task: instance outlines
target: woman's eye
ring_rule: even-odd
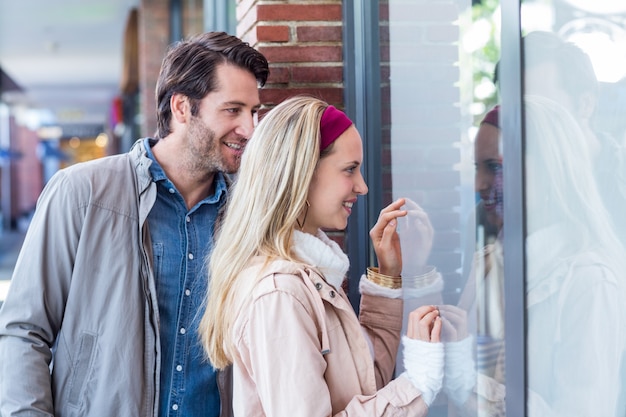
[[[493,172],[497,172],[501,170],[502,170],[502,164],[498,163],[490,163],[488,166],[491,171]]]

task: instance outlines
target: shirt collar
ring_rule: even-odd
[[[157,141],[146,137],[144,144],[146,149],[146,156],[153,161],[149,168],[150,174],[154,182],[166,181],[171,185],[171,180],[169,179],[154,155],[151,148],[155,145]],[[215,186],[215,190],[214,194],[203,199],[202,202],[213,204],[219,202],[223,195],[225,196],[228,187],[225,175],[221,172],[217,172],[214,178]]]

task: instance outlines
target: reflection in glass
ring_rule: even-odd
[[[570,1],[566,3],[541,2],[552,8],[553,22],[538,28],[531,14],[532,7],[522,8],[522,27],[527,32],[524,37],[525,118],[526,242],[526,271],[528,416],[623,416],[626,409],[626,302],[626,268],[624,246],[626,239],[626,175],[623,122],[625,85],[621,80],[626,72],[626,53],[623,48],[626,24],[622,2],[611,1],[589,2]],[[623,8],[608,15],[601,15],[611,5]],[[593,5],[600,7],[592,13],[584,8]],[[525,7],[540,3],[527,1]]]
[[[618,416],[623,415],[623,404],[618,403],[623,387],[624,375],[619,366],[626,347],[625,255],[599,194],[593,174],[588,141],[573,115],[558,103],[548,98],[528,95],[525,100],[526,126],[527,263],[528,383],[528,416]]]

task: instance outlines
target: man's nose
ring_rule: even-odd
[[[235,130],[235,133],[240,136],[248,139],[252,136],[253,130],[254,132],[255,122],[254,124],[255,119],[253,113],[248,115],[242,116]]]

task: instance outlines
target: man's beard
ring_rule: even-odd
[[[233,171],[233,167],[230,167],[220,150],[221,142],[217,137],[215,132],[211,129],[199,118],[194,116],[192,119],[188,135],[189,151],[187,155],[187,164],[190,169],[208,174],[212,174],[218,171],[229,172]],[[234,169],[235,172],[238,169],[239,163]]]

